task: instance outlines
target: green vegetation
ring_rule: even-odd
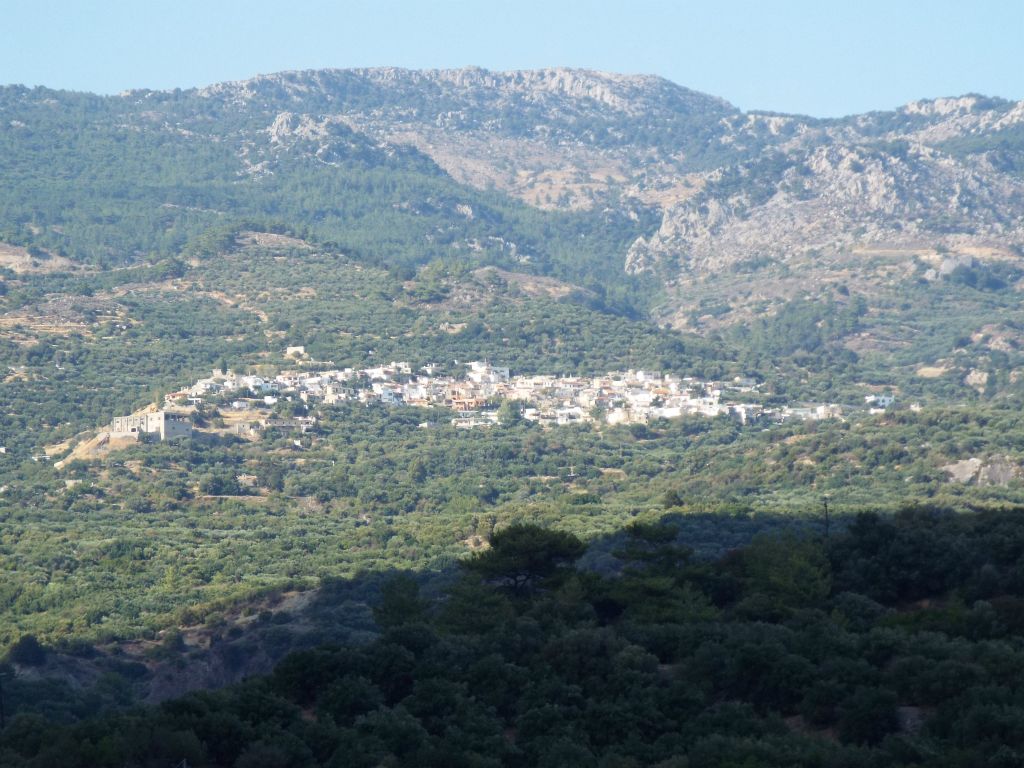
[[[370,138],[332,122],[325,152],[313,141],[294,136],[278,144],[266,131],[278,113],[270,104],[241,110],[192,94],[146,94],[140,101],[13,87],[0,89],[0,173],[6,181],[0,192],[0,241],[64,255],[84,264],[109,267],[188,256],[217,254],[227,243],[225,234],[259,221],[258,228],[290,231],[333,245],[358,261],[400,269],[454,257],[474,266],[496,265],[538,274],[550,274],[580,283],[597,280],[610,291],[609,302],[647,297],[652,286],[621,275],[620,255],[633,239],[657,226],[651,214],[635,217],[589,213],[544,213],[496,193],[482,192],[457,184],[416,150],[378,146]],[[459,205],[471,207],[471,217],[458,214]]]
[[[686,338],[625,317],[603,297],[582,292],[555,297],[526,294],[493,271],[469,272],[464,265],[438,263],[425,269],[410,288],[380,268],[363,266],[331,252],[323,253],[304,248],[237,248],[230,252],[208,257],[191,269],[176,261],[87,275],[30,275],[6,281],[12,288],[0,303],[14,315],[8,337],[0,340],[0,366],[8,373],[4,386],[6,408],[0,411],[0,430],[11,453],[24,459],[45,445],[108,422],[112,415],[141,406],[157,391],[173,391],[225,361],[240,369],[265,361],[280,364],[284,345],[303,343],[314,357],[343,366],[366,366],[377,360],[404,359],[418,365],[488,357],[502,360],[520,372],[595,372],[635,366],[715,376],[726,371],[728,353],[696,337]],[[447,298],[455,285],[463,296]]]
[[[636,190],[673,199],[672,175],[720,168],[712,178],[682,178],[693,206],[725,200],[738,216],[778,194],[810,195],[805,150],[775,150],[809,130],[854,128],[878,141],[857,147],[866,162],[910,162],[911,144],[890,135],[933,124],[928,116],[888,113],[842,121],[750,120],[724,104],[656,81],[645,86],[642,119],[588,99],[467,97],[444,79],[384,86],[354,72],[260,78],[240,89],[98,96],[13,87],[0,89],[0,244],[24,247],[35,264],[0,270],[0,679],[8,723],[0,728],[0,764],[7,766],[501,766],[1018,766],[1024,754],[1023,715],[1024,314],[1014,260],[979,260],[922,243],[918,257],[808,253],[806,277],[779,253],[754,253],[716,275],[625,275],[622,264],[630,244],[660,228],[661,209],[638,202],[611,175],[593,210],[551,212],[457,183],[420,151],[378,141],[331,117],[345,110],[438,110],[499,138],[553,141],[628,166],[667,164]],[[847,420],[743,424],[728,417],[544,429],[524,419],[518,402],[503,402],[491,429],[457,430],[447,410],[281,401],[258,436],[240,426],[228,398],[208,397],[193,414],[200,431],[187,441],[85,452],[97,429],[219,369],[272,375],[284,368],[361,368],[398,359],[452,373],[480,358],[524,374],[585,375],[640,368],[717,381],[756,379],[766,406],[841,403]],[[1021,173],[1021,130],[1013,128],[952,139],[939,148],[955,157],[980,156],[1007,179]],[[145,708],[138,702],[267,672],[271,676]],[[940,240],[955,221],[922,209],[924,228]],[[946,466],[976,458],[969,482],[953,482]],[[887,411],[867,413],[865,395],[895,395]],[[289,431],[291,416],[314,416],[309,431]],[[687,322],[702,335],[680,333],[653,320]],[[302,360],[284,358],[287,346],[305,347]]]
[[[168,626],[194,622],[268,590],[304,585],[370,568],[444,568],[465,555],[472,537],[486,537],[496,526],[514,522],[554,523],[589,540],[671,506],[687,513],[772,512],[796,517],[820,514],[822,494],[831,494],[834,511],[898,506],[913,498],[957,505],[996,505],[1021,501],[1021,480],[983,487],[950,483],[942,465],[966,456],[1002,456],[1018,464],[1024,424],[1019,409],[981,408],[895,412],[851,423],[815,422],[743,427],[729,419],[692,418],[611,428],[571,427],[546,430],[522,420],[489,429],[465,431],[447,425],[447,411],[343,404],[321,409],[317,430],[294,444],[295,435],[270,430],[260,443],[202,434],[185,443],[140,445],[91,463],[75,462],[62,471],[28,460],[6,475],[2,505],[2,556],[7,575],[0,597],[4,643],[30,632],[51,643],[82,637],[104,641],[150,635]],[[721,523],[711,517],[700,536],[702,552],[721,553]],[[240,475],[255,476],[256,488],[239,487]]]
[[[67,725],[22,711],[0,735],[0,758],[9,766],[158,766],[185,760],[196,766],[432,765],[541,766],[953,766],[1013,765],[1024,747],[1018,723],[1024,718],[1021,551],[1020,509],[964,515],[923,507],[887,519],[864,513],[830,541],[786,532],[756,536],[749,545],[715,561],[695,558],[679,523],[635,524],[612,540],[603,571],[571,566],[584,547],[574,536],[554,530],[517,525],[494,533],[492,547],[465,561],[461,576],[437,594],[403,574],[382,585],[374,610],[380,634],[370,642],[309,648],[286,658],[272,674],[215,692],[194,693],[154,708],[121,711]]]
[[[0,456],[0,559],[7,573],[0,595],[0,644],[31,633],[50,643],[130,639],[204,618],[265,592],[377,567],[439,568],[463,557],[473,536],[487,536],[497,523],[556,521],[588,540],[670,505],[692,512],[775,511],[794,516],[818,513],[825,492],[840,511],[897,506],[912,499],[979,505],[1021,501],[1019,481],[984,487],[949,484],[943,465],[970,457],[1006,456],[1012,466],[1022,462],[1014,329],[1018,323],[1009,293],[952,286],[943,299],[921,285],[911,312],[927,342],[918,351],[852,353],[843,345],[873,323],[873,301],[840,293],[823,301],[799,300],[727,339],[686,336],[625,317],[594,294],[520,284],[499,270],[474,270],[457,260],[437,261],[404,277],[286,237],[262,246],[232,229],[210,231],[187,265],[179,260],[83,275],[11,276],[5,305],[14,324],[0,351],[7,375],[0,421],[7,453]],[[469,433],[449,427],[446,411],[349,407],[316,408],[317,430],[295,445],[293,435],[271,432],[260,443],[204,434],[183,445],[144,445],[60,470],[30,458],[66,438],[72,440],[217,368],[264,370],[289,365],[280,355],[292,343],[340,368],[403,359],[456,371],[453,361],[487,358],[523,373],[596,373],[625,368],[648,368],[711,379],[755,373],[776,403],[811,398],[857,404],[865,393],[885,389],[926,402],[920,414],[904,409],[853,421],[742,427],[729,420],[688,419],[628,427],[539,429],[508,415],[499,428]],[[982,317],[937,311],[942,301],[971,301],[984,296],[978,310],[1004,318],[987,336],[964,335]],[[955,378],[979,358],[987,360],[990,390],[980,395]],[[920,356],[951,362],[949,375],[928,380],[914,375]],[[719,552],[713,521],[708,521],[702,551]],[[213,406],[197,417],[210,428],[221,418]],[[257,488],[241,487],[240,475],[256,476]]]
[[[1002,172],[1020,177],[1024,175],[1024,126],[1018,123],[1002,129],[979,135],[957,137],[943,143],[940,148],[956,157],[984,154],[996,169]]]

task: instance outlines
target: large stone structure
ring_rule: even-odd
[[[124,436],[143,433],[158,434],[162,441],[191,436],[192,428],[190,420],[185,415],[166,412],[161,410],[119,417],[115,417],[111,423],[110,432],[112,437]]]

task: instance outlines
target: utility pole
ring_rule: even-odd
[[[6,726],[6,718],[4,702],[3,680],[6,676],[6,673],[0,672],[0,731],[4,730]]]
[[[830,530],[830,522],[829,509],[828,505],[830,498],[829,494],[822,495],[822,500],[824,511],[824,533],[826,542],[829,542]]]

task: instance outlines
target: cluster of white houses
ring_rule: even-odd
[[[554,425],[599,421],[611,424],[645,423],[658,418],[672,418],[690,414],[711,417],[729,415],[745,423],[767,418],[774,420],[840,418],[840,406],[822,405],[768,409],[755,401],[758,385],[755,381],[738,378],[728,383],[710,382],[646,371],[613,372],[597,376],[510,375],[509,369],[484,362],[469,362],[464,378],[438,375],[436,366],[428,365],[415,371],[409,363],[393,362],[387,365],[359,370],[288,370],[271,377],[216,371],[182,391],[167,395],[168,402],[202,403],[210,397],[239,409],[274,406],[281,397],[328,405],[346,401],[427,407],[447,407],[454,411],[453,425],[467,427],[491,424],[498,419],[498,406],[504,401],[519,401],[524,419]]]

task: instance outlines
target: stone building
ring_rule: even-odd
[[[126,416],[115,417],[111,423],[110,430],[112,437],[146,433],[159,435],[161,441],[170,440],[191,436],[192,428],[189,418],[184,415],[162,411],[148,412]]]

